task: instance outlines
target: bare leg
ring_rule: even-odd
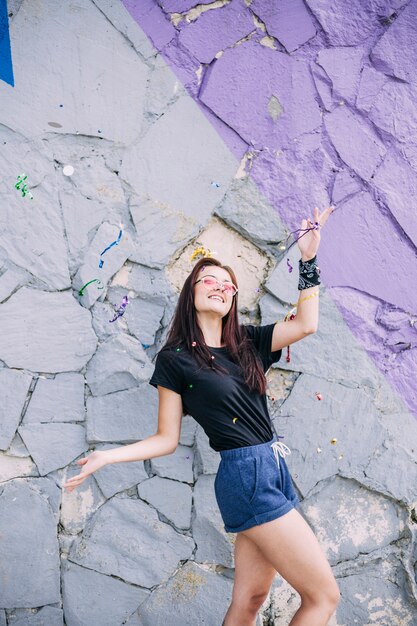
[[[272,582],[277,572],[253,541],[241,533],[237,533],[235,545],[235,572],[232,601],[224,619],[223,626],[255,626],[256,618],[258,611],[268,594]]]
[[[282,517],[246,530],[240,533],[251,539],[280,574],[301,596],[301,605],[291,621],[289,626],[326,626],[340,599],[340,593],[329,564],[322,549],[309,525],[297,511],[293,509]]]

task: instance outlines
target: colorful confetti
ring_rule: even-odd
[[[129,303],[129,300],[127,295],[122,298],[122,301],[120,305],[116,311],[114,317],[111,321],[110,319],[109,322],[114,322],[120,317],[124,315],[126,308]]]
[[[318,392],[316,392],[315,395],[317,400],[321,401],[323,398],[322,394]]]
[[[193,384],[190,384],[188,385],[191,390],[193,388]]]
[[[74,171],[74,167],[70,165],[65,165],[67,166],[64,166],[62,171],[65,176],[69,177],[73,175]]]
[[[293,270],[293,266],[292,266],[290,261],[288,257],[287,260],[287,265],[289,273],[291,273]]]
[[[123,233],[122,229],[120,228],[119,234],[117,239],[110,244],[110,245],[106,247],[100,255],[101,257],[110,249],[114,246],[119,244],[122,237],[122,233]],[[102,268],[104,263],[104,259],[100,259],[99,264],[99,268]]]
[[[216,188],[220,188],[220,183],[216,182],[217,181],[212,181],[211,184],[211,186]]]
[[[239,419],[236,417],[234,417],[232,421],[234,422],[232,423],[237,423],[235,422]]]
[[[24,181],[27,179],[27,175],[23,173],[22,175],[18,175],[17,177],[17,181],[15,185],[16,190],[21,190],[22,193],[22,197],[25,197],[27,194],[32,201],[33,197],[33,196],[31,192],[27,190],[27,185]]]
[[[330,443],[334,445],[337,444],[337,438],[332,438],[330,441]]]
[[[200,245],[200,246],[196,248],[193,252],[190,257],[190,262],[194,261],[195,259],[200,257],[204,258],[208,258],[212,257],[212,252],[208,249],[207,249]]]
[[[103,283],[99,280],[100,279],[95,278],[86,283],[79,291],[79,295],[82,296],[84,295],[84,291],[88,285],[89,285],[96,282],[98,283],[97,286],[98,289],[104,289]]]

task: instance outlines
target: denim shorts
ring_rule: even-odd
[[[290,453],[289,449],[274,436],[270,442],[220,451],[221,459],[214,485],[216,498],[220,511],[226,532],[239,532],[282,516],[299,504],[299,500],[295,492],[290,474],[284,456]]]

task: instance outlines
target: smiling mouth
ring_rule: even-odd
[[[209,296],[209,299],[214,299],[218,300],[217,299],[222,302],[224,302],[224,299],[220,296],[216,294],[217,295],[213,295]]]

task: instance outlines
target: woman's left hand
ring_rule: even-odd
[[[317,207],[314,208],[314,223],[309,219],[303,219],[301,223],[301,228],[303,229],[312,228],[310,231],[301,234],[297,241],[303,260],[310,260],[316,255],[319,247],[321,237],[320,230],[325,224],[328,218],[334,209],[334,206],[330,206],[323,211],[320,215]],[[316,229],[313,228],[315,222],[319,223],[319,227]]]

